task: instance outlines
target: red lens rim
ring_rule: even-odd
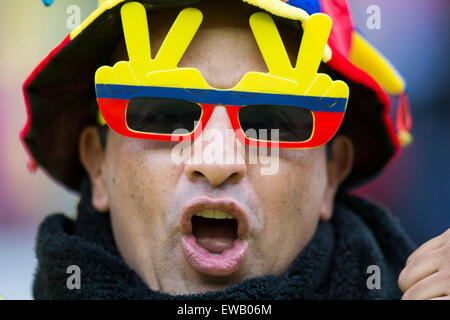
[[[314,148],[325,144],[334,136],[342,122],[345,112],[337,112],[311,111],[314,118],[313,132],[309,140],[300,142],[284,142],[262,141],[248,138],[244,133],[240,125],[238,115],[242,106],[238,106],[226,105],[226,110],[233,128],[238,139],[246,145],[256,147],[279,148],[289,148],[293,149],[300,148]],[[187,141],[191,141],[203,131],[213,112],[214,105],[202,103],[198,104],[202,107],[202,115],[200,119],[200,124],[190,133],[186,135],[177,135],[157,134],[140,132],[132,130],[127,126],[126,119],[126,110],[129,100],[125,99],[97,98],[98,104],[103,117],[108,126],[117,133],[128,137],[161,141],[171,141],[176,142]]]

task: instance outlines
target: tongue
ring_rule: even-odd
[[[192,221],[193,229],[193,234],[196,238],[196,243],[212,253],[219,254],[233,246],[233,242],[237,237],[237,222],[233,219],[211,219],[194,216]]]

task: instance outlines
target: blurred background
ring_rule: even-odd
[[[415,140],[413,145],[404,150],[376,180],[354,191],[381,204],[393,213],[418,245],[446,230],[450,225],[450,112],[448,91],[448,83],[450,47],[449,26],[450,0],[348,0],[353,12],[354,22],[358,29],[388,57],[407,80],[414,121],[412,132]],[[41,170],[32,175],[27,169],[27,156],[19,139],[19,133],[27,120],[21,85],[33,69],[71,30],[74,20],[67,22],[74,12],[72,5],[79,6],[82,21],[96,8],[96,0],[58,0],[50,7],[45,7],[40,0],[3,0],[0,12],[0,195],[0,295],[7,299],[31,299],[31,284],[36,263],[34,251],[34,244],[38,223],[50,212],[63,212],[71,216],[76,211],[77,195],[68,192],[47,177]],[[381,15],[381,28],[369,30],[366,23],[370,15],[367,10],[370,5],[378,5]]]

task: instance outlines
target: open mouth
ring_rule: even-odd
[[[182,235],[182,244],[185,257],[190,266],[199,272],[211,275],[222,276],[227,276],[237,271],[245,255],[247,248],[248,226],[248,217],[244,210],[236,203],[230,199],[224,199],[216,200],[206,197],[201,197],[190,202],[184,206],[180,218],[180,228]]]
[[[237,238],[237,229],[238,225],[237,220],[230,215],[222,211],[208,209],[195,214],[192,218],[192,233],[196,239],[196,243],[210,252],[214,254],[219,254],[232,247],[234,242]]]

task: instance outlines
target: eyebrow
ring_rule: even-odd
[[[214,104],[223,104],[233,106],[258,105],[278,105],[300,107],[313,111],[324,112],[345,112],[347,98],[341,98],[327,97],[275,94],[266,92],[262,93],[228,90],[184,88],[149,86],[117,85],[111,84],[96,84],[96,90],[97,98],[104,99],[112,99],[129,100],[133,98],[158,97],[159,98],[171,98],[192,101],[199,103]]]

